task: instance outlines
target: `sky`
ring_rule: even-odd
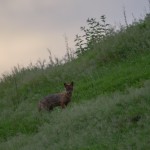
[[[65,36],[67,37],[69,46],[73,49],[75,49],[75,45],[74,40],[76,34],[80,33],[80,27],[86,25],[86,20],[89,18],[95,18],[99,19],[101,15],[106,15],[107,23],[117,26],[124,24],[123,7],[126,11],[126,15],[128,23],[132,23],[134,16],[138,19],[143,17],[145,13],[150,11],[148,0],[0,0],[0,74],[4,74],[12,70],[13,67],[18,65],[23,66],[27,66],[32,62],[33,64],[37,62],[37,60],[48,60],[49,54],[47,48],[51,50],[53,56],[60,58],[64,56],[66,51]]]

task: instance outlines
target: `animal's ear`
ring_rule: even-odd
[[[71,83],[72,87],[74,84],[73,80]]]
[[[66,87],[66,83],[64,83],[65,88]]]

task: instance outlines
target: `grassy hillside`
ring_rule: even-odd
[[[27,149],[30,150],[61,149],[78,150],[121,149],[141,149],[145,150],[150,148],[150,125],[149,127],[150,119],[149,115],[150,113],[150,29],[150,23],[149,14],[145,19],[138,22],[134,23],[127,28],[123,28],[118,31],[112,33],[103,40],[93,46],[94,47],[70,62],[63,64],[50,65],[44,69],[33,66],[26,68],[15,67],[11,74],[3,75],[0,84],[0,150],[23,150]],[[63,91],[63,83],[69,81],[75,81],[75,87],[71,103],[67,108],[63,110],[58,107],[51,112],[45,112],[39,113],[37,110],[38,101],[44,96],[48,94]]]

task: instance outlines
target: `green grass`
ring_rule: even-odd
[[[142,80],[149,79],[150,75],[150,68],[149,70],[150,64],[150,55],[149,53],[143,56],[141,55],[137,57],[137,56],[134,57],[134,61],[133,59],[126,61],[120,62],[118,63],[105,65],[104,67],[101,67],[101,69],[97,70],[91,74],[87,75],[84,75],[81,80],[77,83],[79,87],[77,89],[74,95],[80,101],[83,99],[89,99],[98,95],[103,94],[107,94],[117,90],[122,90],[126,89],[127,86],[138,86],[142,85]],[[81,95],[79,95],[84,93],[84,91],[86,92],[84,96],[84,97]]]
[[[3,75],[0,84],[0,150],[31,150],[45,150],[49,149],[62,150],[84,150],[115,149],[113,150],[128,149],[142,150],[150,149],[149,142],[150,144],[150,116],[149,118],[150,110],[150,38],[150,21],[147,19],[134,24],[127,28],[113,34],[100,43],[80,57],[65,64],[57,65],[53,67],[48,67],[44,70],[36,67],[30,68],[15,68],[11,74]],[[38,101],[44,96],[48,94],[63,91],[63,83],[69,81],[74,81],[75,85],[72,100],[69,106],[64,110],[57,108],[50,112],[45,111],[41,113],[38,112],[37,107]]]
[[[143,87],[138,89],[134,88],[129,88],[124,95],[119,92],[115,92],[109,96],[101,96],[91,100],[91,101],[80,103],[82,104],[75,104],[71,106],[64,110],[57,109],[50,113],[46,112],[40,115],[35,113],[33,116],[43,120],[43,124],[39,128],[37,133],[32,135],[25,135],[22,133],[20,133],[16,136],[9,138],[9,141],[1,142],[0,149],[35,149],[39,150],[48,149],[84,149],[82,150],[88,149],[92,150],[99,149],[149,149],[150,129],[149,125],[150,121],[149,113],[150,109],[150,81],[146,81]],[[140,116],[139,120],[133,120],[138,116]],[[21,147],[19,146],[21,143]]]

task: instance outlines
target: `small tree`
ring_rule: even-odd
[[[87,19],[88,28],[84,27],[79,28],[81,29],[81,31],[85,34],[81,35],[76,35],[75,42],[76,42],[75,46],[77,47],[76,52],[75,52],[77,55],[78,56],[82,54],[86,51],[92,49],[93,49],[94,45],[104,39],[104,37],[108,35],[109,33],[109,24],[106,24],[106,19],[105,15],[102,15],[99,22],[98,20],[97,22],[96,18]]]

